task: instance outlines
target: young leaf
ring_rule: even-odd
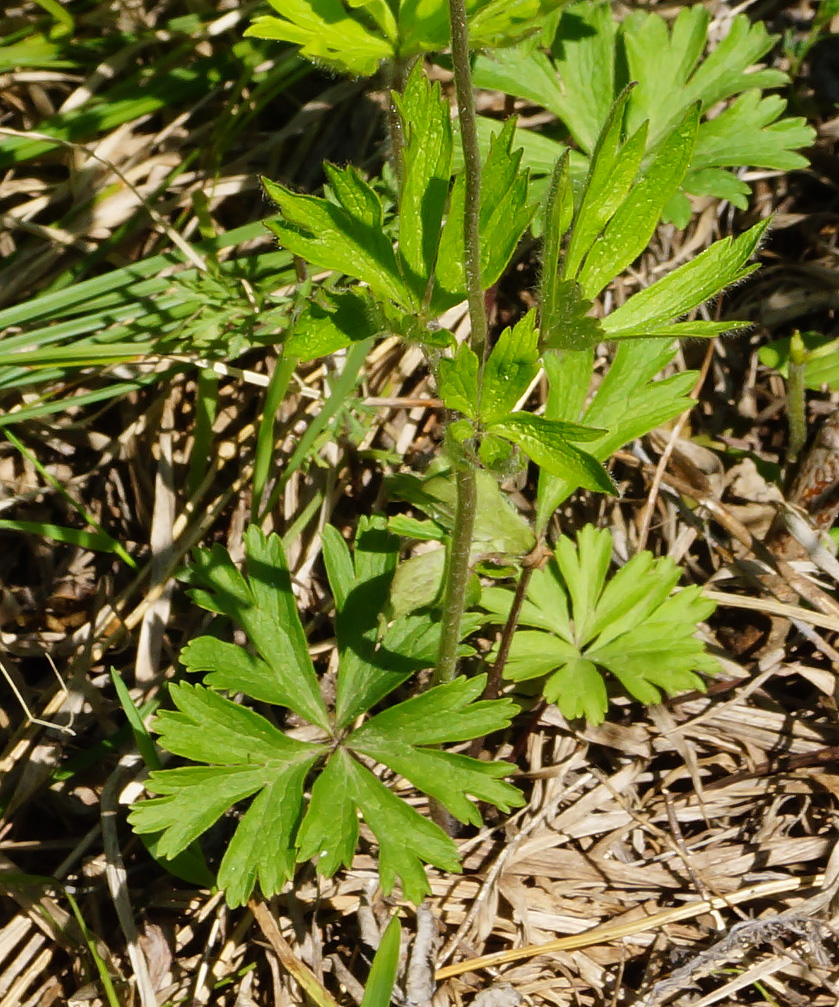
[[[342,170],[326,165],[327,174],[338,202],[316,197],[296,194],[279,184],[263,178],[266,193],[280,208],[282,217],[269,220],[266,225],[287,249],[319,267],[338,271],[366,283],[381,297],[393,300],[408,310],[419,308],[419,302],[403,280],[392,243],[383,230],[383,211],[377,195],[351,167]]]
[[[470,418],[475,418],[478,408],[478,376],[479,362],[475,352],[464,342],[458,348],[456,355],[452,358],[444,358],[440,360],[438,378],[438,392],[447,408],[460,412]]]
[[[393,100],[400,113],[404,133],[402,182],[400,194],[399,246],[406,279],[419,303],[424,302],[429,282],[434,273],[443,220],[448,201],[448,193],[452,170],[452,130],[449,104],[442,98],[439,82],[432,86],[424,76],[422,62],[418,61],[409,77],[402,95],[393,93]]]
[[[598,436],[599,432],[573,424],[549,420],[526,413],[513,413],[491,425],[490,430],[516,444],[541,467],[550,473],[574,481],[577,485],[596,491],[613,494],[615,489],[610,477],[601,464],[593,457],[572,444],[571,440],[591,440]]]
[[[243,35],[293,43],[301,45],[301,54],[315,63],[322,63],[352,74],[368,76],[375,72],[380,62],[393,56],[393,44],[346,12],[340,0],[268,0],[281,17],[265,16],[256,17]]]
[[[595,530],[590,524],[578,533],[576,544],[564,537],[558,541],[555,562],[533,574],[519,624],[536,629],[520,631],[515,635],[504,675],[513,680],[544,678],[543,692],[569,718],[583,715],[596,724],[604,719],[607,708],[606,673],[615,676],[631,696],[645,703],[660,702],[662,689],[670,693],[685,689],[705,689],[698,672],[713,674],[720,669],[717,660],[705,652],[702,642],[695,637],[697,623],[709,616],[716,606],[694,586],[671,594],[680,572],[670,557],[658,559],[647,553],[638,553],[609,581],[608,571],[612,538],[608,530]],[[507,617],[513,593],[498,588],[485,592],[481,603],[501,622]],[[565,595],[559,604],[557,594]]]
[[[490,425],[512,411],[518,401],[525,393],[539,370],[538,331],[535,327],[535,312],[531,311],[514,326],[503,330],[487,361],[484,371],[484,381],[481,399],[481,419]]]
[[[390,4],[382,0],[347,0],[346,7],[338,0],[269,0],[280,17],[262,16],[256,18],[244,34],[300,44],[303,57],[353,75],[372,75],[382,60],[409,60],[423,53],[445,49],[449,43],[448,7],[445,0],[408,0],[400,4]],[[542,28],[546,14],[556,8],[558,0],[471,0],[467,7],[470,45],[479,48],[506,45]]]

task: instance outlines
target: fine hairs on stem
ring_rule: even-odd
[[[469,52],[466,0],[450,0],[451,41],[456,95],[465,168],[464,233],[464,261],[471,330],[470,344],[481,363],[478,379],[480,389],[487,338],[487,322],[481,273],[480,244],[481,161],[479,152]],[[467,457],[459,457],[456,463],[456,503],[455,522],[446,561],[446,574],[440,645],[433,681],[435,685],[451,681],[457,673],[457,649],[468,581],[471,546],[477,502],[477,489],[474,463]]]

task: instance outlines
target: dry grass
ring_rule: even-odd
[[[434,1006],[459,1005],[489,987],[498,1002],[595,1006],[837,1005],[839,972],[834,891],[839,759],[835,583],[829,571],[809,572],[765,540],[777,508],[766,466],[784,465],[783,383],[756,363],[755,347],[795,325],[831,330],[836,310],[839,130],[800,83],[797,90],[820,133],[812,174],[756,179],[754,208],[743,219],[712,203],[683,234],[664,227],[628,288],[760,216],[780,212],[761,275],[729,298],[724,310],[756,321],[753,333],[712,347],[685,346],[681,366],[707,367],[691,417],[612,463],[623,494],[619,502],[574,498],[558,518],[567,529],[593,517],[612,529],[619,556],[646,546],[680,561],[689,577],[725,598],[707,632],[726,669],[707,695],[682,696],[649,710],[620,700],[599,729],[566,723],[553,707],[525,715],[493,754],[515,758],[528,806],[506,820],[489,815],[485,830],[459,839],[465,865],[461,877],[430,871],[437,949],[414,954],[414,991],[441,969]],[[352,870],[326,882],[304,869],[294,890],[252,909],[229,911],[220,897],[165,875],[126,827],[123,807],[141,793],[144,774],[111,686],[109,668],[124,676],[138,705],[151,701],[174,671],[178,649],[203,625],[171,577],[196,542],[221,541],[237,556],[248,517],[262,392],[235,374],[219,379],[209,442],[199,443],[195,427],[207,393],[198,369],[163,362],[83,371],[63,389],[67,395],[155,367],[161,379],[99,406],[75,406],[14,428],[52,477],[138,559],[136,572],[107,554],[0,531],[0,641],[2,770],[0,1006],[105,1003],[95,961],[112,976],[119,1004],[299,1004],[300,990],[282,963],[290,953],[343,1003],[358,1002],[370,953],[392,904],[377,893],[375,853],[365,837]],[[194,193],[205,192],[210,219],[220,227],[236,227],[266,212],[256,183],[259,171],[313,187],[322,157],[375,157],[378,124],[358,85],[307,79],[235,136],[217,163],[180,163],[205,143],[214,117],[245,115],[253,94],[224,83],[169,117],[140,116],[94,138],[8,170],[0,182],[1,250],[16,257],[14,270],[0,268],[1,303],[22,302],[100,251],[98,273],[154,253],[176,232],[192,243],[200,225]],[[423,463],[440,445],[441,417],[420,351],[387,342],[367,359],[356,396],[313,446],[313,461],[288,478],[267,523],[284,535],[317,659],[327,666],[332,648],[318,532],[327,521],[350,528],[358,515],[383,505],[382,471]],[[52,109],[70,108],[106,79],[106,64],[80,73],[47,70],[4,75],[4,127],[31,134]],[[20,520],[73,524],[74,511],[24,455],[0,443],[0,510]],[[281,408],[275,433],[275,478],[328,398],[345,362],[340,359],[302,368]],[[525,261],[500,291],[499,318],[522,303]],[[277,363],[271,347],[249,352],[238,364],[265,379]],[[821,393],[809,403],[812,430],[837,406],[837,396]],[[125,4],[119,17],[148,25],[160,11],[152,4]],[[428,931],[430,918],[404,905],[407,932]],[[765,10],[776,22],[813,13],[806,7]],[[242,18],[218,4],[226,32]],[[76,899],[85,928],[75,920],[66,892]],[[258,238],[236,253],[250,255],[265,244]]]

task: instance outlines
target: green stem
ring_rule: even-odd
[[[797,329],[792,336],[788,365],[787,396],[789,439],[787,456],[790,463],[796,460],[806,441],[806,414],[805,373],[807,349]]]
[[[487,321],[481,272],[480,249],[481,162],[479,149],[469,53],[467,17],[465,0],[449,0],[454,79],[465,171],[464,228],[466,285],[471,327],[471,347],[483,362],[487,338]]]
[[[468,464],[457,468],[456,479],[456,507],[454,525],[447,556],[440,643],[437,663],[432,679],[432,686],[453,681],[457,672],[457,650],[459,645],[461,621],[464,609],[470,570],[470,557],[477,502],[477,483],[474,465]]]
[[[481,162],[478,144],[469,52],[467,16],[465,0],[449,0],[454,77],[465,169],[464,248],[465,274],[471,326],[471,347],[483,362],[487,338],[487,324],[480,261],[480,232]],[[477,481],[474,461],[460,452],[456,462],[456,505],[453,531],[446,558],[441,635],[437,663],[432,680],[433,686],[452,681],[457,673],[457,654],[470,571],[470,557],[477,505]],[[482,365],[477,379],[480,398]]]

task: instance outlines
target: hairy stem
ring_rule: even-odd
[[[465,246],[465,275],[471,327],[471,346],[481,361],[484,357],[487,337],[487,321],[481,272],[480,249],[481,158],[478,143],[475,108],[469,54],[467,16],[465,0],[449,0],[454,78],[465,170],[464,232]]]
[[[465,0],[449,0],[454,77],[465,169],[464,246],[465,273],[471,325],[471,347],[483,362],[487,338],[487,321],[481,272],[479,231],[481,183],[481,166],[469,56],[467,17]],[[438,659],[432,681],[434,685],[452,681],[457,673],[457,651],[469,577],[471,548],[477,504],[476,464],[467,456],[463,455],[456,460],[456,504],[454,528],[446,559],[443,609]]]
[[[447,556],[440,643],[437,663],[432,679],[432,686],[452,681],[457,673],[457,650],[459,645],[461,620],[464,609],[470,569],[470,557],[477,501],[477,488],[475,470],[471,464],[458,466],[456,477],[456,506],[454,526]]]

